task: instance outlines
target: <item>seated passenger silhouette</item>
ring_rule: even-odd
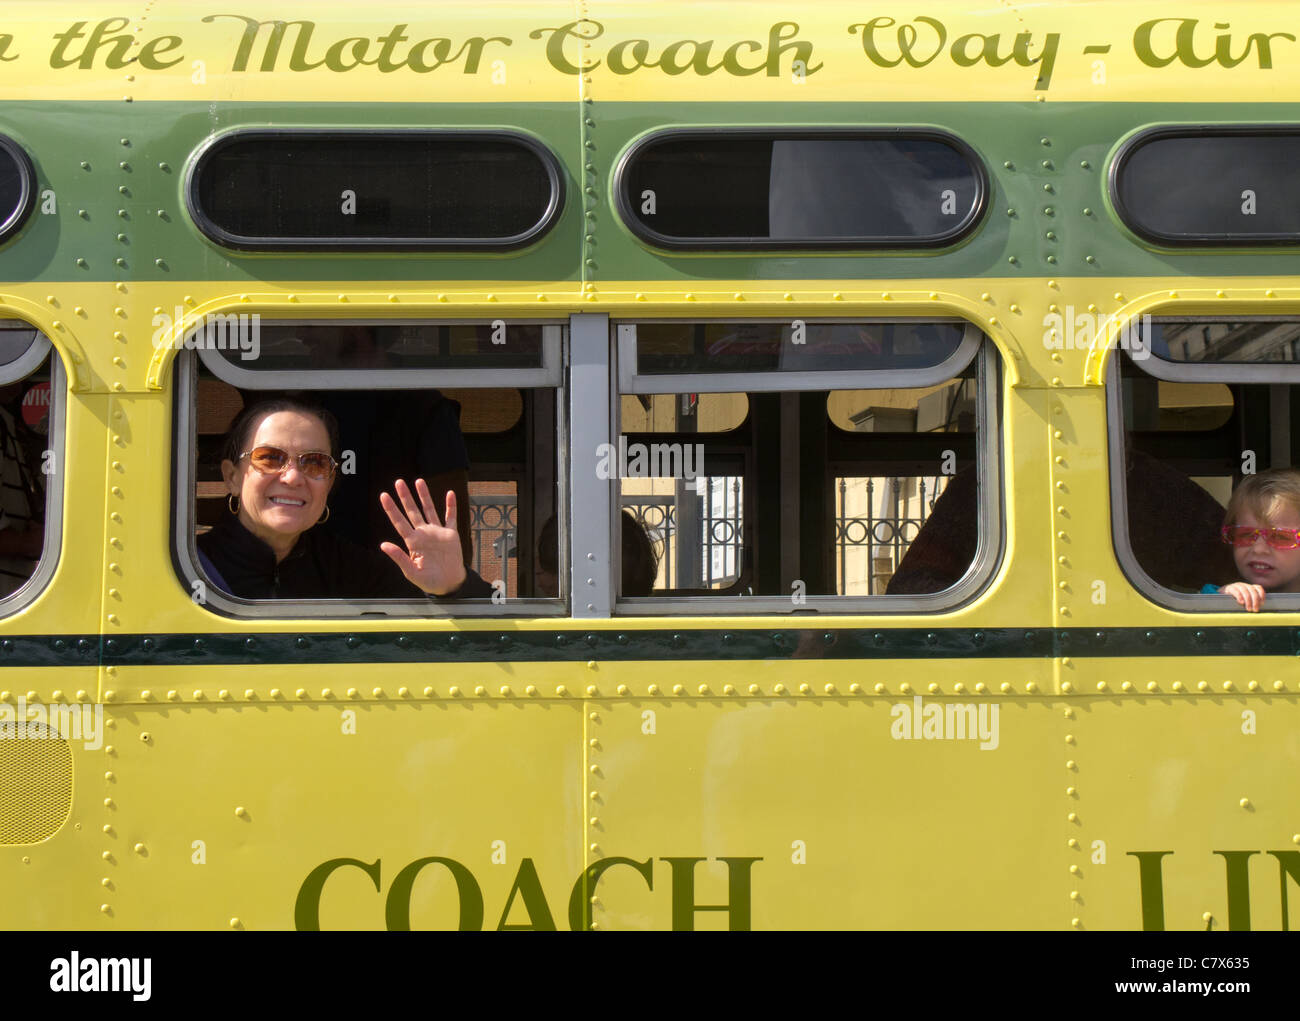
[[[1165,588],[1198,592],[1208,577],[1218,585],[1237,580],[1231,550],[1219,539],[1224,509],[1203,489],[1176,469],[1142,452],[1128,448],[1126,491],[1130,546],[1139,565],[1149,577]],[[977,544],[978,500],[975,467],[957,473],[936,502],[932,512],[887,587],[887,594],[928,594],[950,588],[964,576],[974,558]]]

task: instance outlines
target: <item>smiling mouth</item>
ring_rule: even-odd
[[[1269,572],[1274,569],[1272,565],[1267,563],[1255,561],[1247,562],[1247,567],[1259,573]]]
[[[279,505],[293,507],[302,507],[306,505],[306,501],[283,497],[271,497],[269,502]]]

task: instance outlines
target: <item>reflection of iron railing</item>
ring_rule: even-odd
[[[471,494],[471,531],[473,542],[475,571],[488,582],[503,580],[507,589],[503,594],[508,597],[517,594],[510,592],[510,572],[508,565],[509,559],[517,557],[517,498],[509,495],[486,495],[478,496]],[[489,545],[501,567],[500,578],[490,577],[484,571],[483,561],[485,547]]]
[[[866,517],[850,517],[845,515],[847,480],[841,477],[838,482],[840,512],[835,521],[835,540],[838,556],[838,594],[845,595],[848,583],[847,560],[849,547],[866,547],[867,594],[875,594],[875,560],[877,551],[884,547],[892,553],[893,571],[897,569],[908,549],[919,533],[933,508],[935,498],[926,499],[926,479],[918,479],[920,517],[900,516],[903,478],[897,477],[890,478],[892,514],[888,516],[873,516],[875,482],[869,476],[866,480]],[[937,482],[931,485],[937,489]]]
[[[704,489],[708,496],[688,493],[688,497],[699,501],[700,541],[703,554],[700,575],[690,587],[727,587],[739,578],[743,556],[743,528],[742,485],[740,477],[720,477],[716,479],[705,478]],[[675,495],[652,496],[635,494],[621,496],[621,507],[630,512],[647,534],[659,557],[667,588],[682,587],[675,583],[673,554],[677,541],[678,523]],[[723,572],[715,576],[713,568],[715,551],[722,551]],[[715,481],[721,483],[718,495],[721,506],[718,514],[713,514]],[[733,570],[725,570],[728,563]]]

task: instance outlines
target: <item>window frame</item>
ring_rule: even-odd
[[[1111,159],[1107,175],[1107,198],[1122,225],[1147,244],[1170,250],[1215,248],[1222,249],[1243,249],[1289,247],[1300,246],[1300,233],[1247,235],[1213,234],[1172,235],[1150,229],[1137,218],[1121,196],[1121,180],[1125,167],[1138,150],[1155,141],[1166,138],[1224,137],[1257,135],[1294,136],[1300,141],[1300,124],[1218,124],[1171,124],[1139,131],[1122,142]]]
[[[32,160],[23,146],[6,134],[0,134],[0,151],[10,156],[16,165],[20,181],[20,188],[18,200],[13,210],[0,224],[0,244],[5,243],[19,233],[27,222],[35,208],[37,194],[35,169]]]
[[[220,356],[219,352],[203,345],[198,348],[200,360],[219,380],[241,389],[287,389],[304,390],[359,389],[488,388],[483,382],[483,373],[493,373],[497,387],[544,388],[559,387],[563,380],[563,321],[531,318],[515,319],[501,319],[508,326],[540,325],[543,329],[541,367],[498,369],[473,368],[274,370],[246,368]],[[264,322],[278,325],[311,326],[427,325],[432,326],[485,325],[494,321],[481,319],[453,319],[302,317],[277,316],[265,318]],[[340,387],[335,381],[340,372],[368,385]]]
[[[239,252],[359,252],[424,251],[508,253],[527,248],[548,235],[564,212],[566,193],[565,175],[560,159],[541,141],[517,129],[401,128],[364,128],[336,129],[309,127],[237,128],[212,137],[196,149],[188,161],[182,190],[188,216],[202,235],[223,249]],[[393,139],[416,137],[450,138],[515,142],[539,157],[550,185],[550,198],[539,220],[524,233],[498,238],[403,238],[376,236],[369,237],[253,236],[236,234],[218,225],[203,208],[198,192],[201,173],[224,147],[251,139],[324,138],[332,141]]]
[[[607,521],[615,584],[614,616],[672,616],[849,615],[894,616],[948,612],[976,597],[994,577],[1005,553],[1006,520],[1003,511],[1003,424],[998,412],[1003,380],[994,343],[967,321],[967,335],[958,351],[969,351],[965,362],[955,368],[957,375],[974,362],[977,385],[976,458],[979,528],[976,552],[964,575],[952,587],[926,595],[846,595],[808,594],[797,607],[787,595],[741,596],[672,596],[625,597],[618,594],[618,580],[621,576],[621,538],[619,478],[609,480],[612,506]],[[919,370],[884,370],[873,375],[891,374],[888,386],[844,386],[845,374],[830,370],[782,374],[778,371],[749,373],[754,380],[766,375],[819,377],[803,387],[750,387],[748,392],[802,392],[812,390],[877,389],[884,390],[944,383],[956,378],[954,373],[930,380],[938,368],[949,369],[955,356],[951,356],[938,366]],[[611,321],[611,348],[621,357],[611,378],[609,434],[605,441],[618,445],[622,390],[622,352],[635,349],[621,343],[620,330],[643,319]],[[729,390],[717,384],[725,376],[744,377],[741,373],[684,377],[694,382],[684,392],[746,392],[736,384]],[[653,322],[785,322],[771,318],[653,319]],[[894,322],[917,317],[876,318],[869,321]],[[972,330],[977,338],[973,349],[967,344]],[[838,318],[834,322],[865,322],[867,317],[858,320]],[[660,381],[679,377],[655,376],[643,378]],[[660,385],[653,393],[674,392]],[[924,322],[949,321],[941,316]]]
[[[1112,544],[1121,572],[1136,591],[1159,606],[1180,612],[1198,614],[1230,612],[1237,613],[1245,612],[1231,595],[1186,593],[1160,585],[1142,569],[1132,548],[1127,503],[1127,469],[1125,455],[1126,425],[1123,414],[1123,391],[1122,360],[1117,354],[1110,359],[1106,379],[1107,460],[1109,475]],[[1300,611],[1300,594],[1271,593],[1267,601],[1267,612],[1294,613]],[[1256,378],[1242,381],[1221,376],[1213,379],[1195,377],[1195,382],[1262,382]],[[1166,379],[1170,377],[1149,373],[1155,379]],[[1147,372],[1145,364],[1137,367],[1140,371]],[[1144,362],[1157,361],[1154,356]],[[1178,377],[1178,381],[1187,381],[1186,377]],[[1293,382],[1300,383],[1299,375]]]
[[[711,128],[689,127],[658,128],[633,141],[619,156],[612,179],[612,199],[619,221],[639,240],[651,247],[673,253],[792,251],[853,251],[881,252],[925,250],[941,253],[967,240],[978,231],[989,209],[991,194],[990,176],[984,162],[968,142],[957,136],[935,128],[900,126],[890,128],[781,126],[726,126]],[[633,161],[643,149],[669,138],[699,138],[716,139],[720,136],[777,140],[800,139],[811,141],[924,139],[946,144],[965,159],[974,172],[976,193],[971,212],[946,233],[912,238],[872,237],[791,239],[676,237],[654,231],[641,222],[627,201],[623,182]]]
[[[1213,361],[1177,362],[1150,353],[1143,361],[1142,369],[1154,378],[1172,382],[1269,384],[1288,383],[1300,383],[1300,362],[1235,362]],[[1233,316],[1217,313],[1203,316],[1185,315],[1179,316],[1151,315],[1151,324],[1170,323],[1186,323],[1210,325],[1218,323],[1245,323],[1250,322],[1273,323],[1300,322],[1300,315],[1272,315],[1246,314]],[[1150,352],[1149,338],[1143,337],[1143,349]]]
[[[204,585],[203,607],[221,616],[245,620],[290,619],[336,620],[345,618],[395,621],[456,618],[559,617],[567,615],[568,585],[562,576],[558,597],[513,597],[500,605],[489,599],[442,601],[416,594],[407,599],[247,599],[225,592],[209,579],[199,564],[196,541],[197,421],[198,370],[200,363],[212,368],[205,356],[214,352],[185,350],[178,353],[173,377],[176,382],[172,435],[171,547],[174,570],[187,591],[193,592],[196,581]],[[432,379],[450,389],[452,373],[435,370],[317,370],[313,372],[269,371],[253,377],[262,385],[248,386],[242,374],[257,370],[236,370],[239,381],[223,380],[243,389],[278,391],[286,387],[264,377],[293,376],[298,390],[369,391],[387,389],[437,389]],[[534,379],[537,369],[454,369],[456,389],[496,389],[507,387],[555,391],[557,429],[555,474],[557,519],[562,521],[569,491],[564,453],[569,433],[564,410],[568,392],[562,365],[546,370],[553,382],[517,383],[517,378]],[[562,350],[564,325],[554,320],[505,320],[507,325],[539,322],[556,329],[554,347]],[[437,320],[440,325],[482,325],[493,320]],[[333,377],[333,385],[320,385],[322,376]],[[331,324],[362,321],[331,318]],[[302,381],[309,375],[315,385],[307,386]],[[292,319],[296,323],[316,320]]]
[[[68,382],[59,353],[40,329],[33,326],[38,338],[24,355],[4,367],[0,374],[0,385],[21,381],[37,369],[48,356],[50,360],[50,381],[51,399],[46,449],[54,452],[60,469],[45,475],[45,525],[42,552],[30,577],[12,593],[0,599],[0,619],[6,618],[26,608],[38,599],[53,578],[61,556],[64,495],[67,455],[67,428]],[[22,373],[13,375],[14,368],[29,359],[35,349],[40,351],[40,357]]]

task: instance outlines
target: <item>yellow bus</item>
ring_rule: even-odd
[[[1284,929],[1300,872],[1300,610],[1284,528],[1248,535],[1279,579],[1251,614],[1220,588],[1242,579],[1220,529],[1235,485],[1292,464],[1300,430],[1300,260],[1298,38],[1287,4],[964,4],[603,3],[222,7],[176,1],[101,8],[62,2],[6,5],[0,24],[0,837],[5,927],[67,929]],[[427,477],[455,575],[480,581],[372,592],[360,582],[394,534],[376,494]],[[292,584],[248,520],[237,481],[263,461],[268,479],[329,478],[328,512],[274,492],[300,546],[353,550],[323,583]],[[241,448],[240,414],[285,395],[340,431],[330,450]],[[260,588],[232,574],[230,534],[265,568]]]

